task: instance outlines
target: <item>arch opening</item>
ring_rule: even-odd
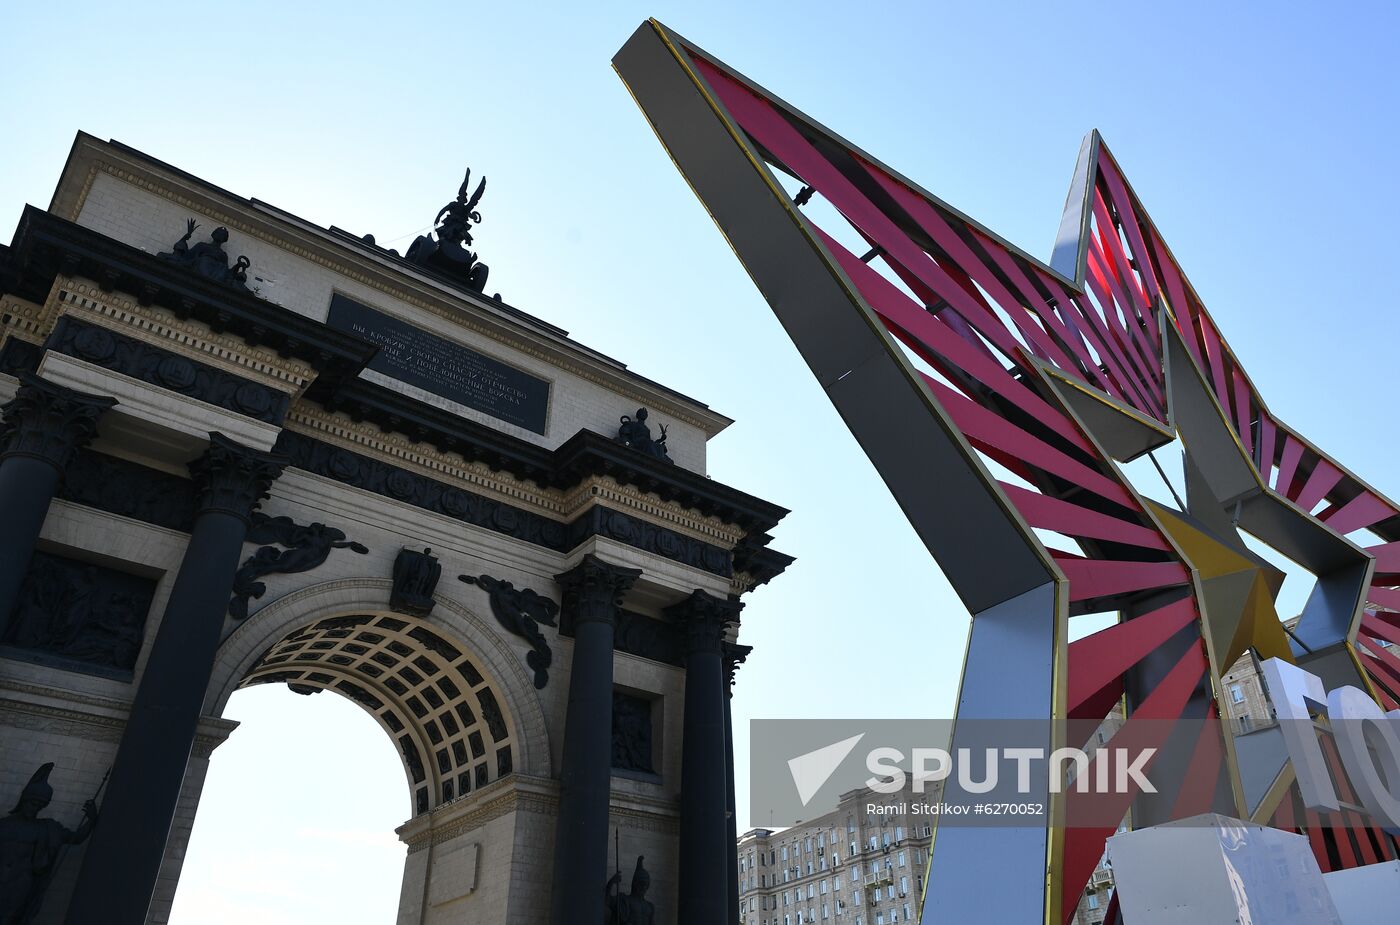
[[[286,684],[292,691],[310,696],[328,690],[351,700],[368,712],[393,741],[402,759],[411,794],[411,815],[420,815],[514,772],[519,752],[517,732],[504,693],[458,638],[442,627],[402,613],[365,613],[326,617],[286,633],[254,662],[237,686],[241,689],[266,684]]]

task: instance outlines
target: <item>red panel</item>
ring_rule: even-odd
[[[1400,591],[1388,588],[1373,586],[1367,593],[1367,599],[1372,602],[1400,612]]]
[[[1172,811],[1172,817],[1178,819],[1187,818],[1213,810],[1215,794],[1222,767],[1224,750],[1221,726],[1218,716],[1216,705],[1212,703],[1206,721],[1201,725],[1201,729],[1191,761]]]
[[[1093,316],[1104,335],[1104,341],[1116,355],[1122,368],[1130,372],[1133,386],[1145,400],[1143,407],[1159,418],[1163,416],[1158,396],[1159,388],[1138,353],[1131,344],[1131,338],[1117,317],[1112,296],[1108,293],[1098,252],[1092,249],[1088,256],[1086,284],[1098,301],[1100,311]],[[1081,306],[1089,305],[1086,300]]]
[[[1067,699],[1071,712],[1160,646],[1195,619],[1197,612],[1193,599],[1183,599],[1167,606],[1110,627],[1071,643],[1068,648],[1068,680]]]
[[[1016,260],[1001,246],[973,229],[973,235],[1020,294],[1022,303],[1031,306],[1044,325],[1065,345],[1071,350],[1078,362],[1076,366],[1065,370],[1071,373],[1079,372],[1080,376],[1122,400],[1122,395],[1115,384],[1099,367],[1085,348],[1083,337],[1067,328],[1061,319],[1045,303],[1043,298],[1034,288]]]
[[[697,60],[698,66],[732,115],[748,133],[822,194],[848,220],[885,251],[885,259],[902,265],[948,302],[1009,358],[1016,357],[1020,347],[1001,322],[993,317],[883,212],[869,200],[766,101],[761,100],[707,63]]]
[[[1160,290],[1150,259],[1151,254],[1144,241],[1136,220],[1137,214],[1120,172],[1110,156],[1101,147],[1098,163],[1099,171],[1110,191],[1110,198],[1117,209],[1124,233],[1127,237],[1137,264],[1137,269],[1145,284],[1149,296],[1155,300]]]
[[[1151,234],[1153,248],[1157,256],[1157,265],[1163,276],[1170,308],[1175,316],[1184,342],[1198,365],[1202,362],[1202,349],[1197,336],[1190,305],[1184,287],[1184,283],[1164,243],[1153,228]]]
[[[1324,826],[1319,814],[1315,810],[1307,809],[1305,813],[1305,832],[1309,840],[1315,857],[1322,872],[1331,872],[1334,868],[1326,848],[1322,833]]]
[[[1295,816],[1292,789],[1286,791],[1271,821],[1272,826],[1286,831],[1291,830],[1296,830],[1297,826]]]
[[[1134,378],[1125,371],[1119,362],[1117,349],[1109,346],[1098,323],[1081,306],[1079,301],[1070,297],[1053,277],[1040,273],[1039,277],[1055,299],[1062,314],[1072,320],[1074,327],[1082,332],[1091,344],[1112,377],[1117,382],[1122,400],[1145,413],[1155,414],[1138,392]]]
[[[1400,695],[1400,659],[1365,635],[1358,635],[1357,643],[1364,651],[1359,660],[1374,681],[1383,685],[1390,691]]]
[[[1062,921],[1068,922],[1073,915],[1085,885],[1102,854],[1105,840],[1116,831],[1116,825],[1105,827],[1074,827],[1073,820],[1110,817],[1122,819],[1136,794],[1130,787],[1130,792],[1101,794],[1070,791],[1066,796],[1066,815],[1069,825],[1066,830],[1062,870]],[[1208,666],[1202,643],[1197,641],[1140,705],[1125,725],[1110,740],[1115,749],[1121,747],[1134,756],[1149,748],[1160,749],[1174,727],[1173,723],[1160,721],[1179,719],[1185,706],[1199,686]],[[1144,771],[1150,772],[1152,761],[1144,764]]]
[[[994,390],[1078,448],[1091,455],[1097,455],[1092,446],[1066,416],[1013,377],[996,361],[973,347],[937,318],[911,300],[892,283],[821,230],[816,229],[823,243],[860,291],[861,295],[887,323],[905,331],[939,357],[944,358]],[[925,356],[933,363],[938,358]]]
[[[1122,485],[1094,469],[1075,460],[931,377],[924,377],[925,382],[959,429],[980,448],[999,449],[1020,460],[1034,461],[1035,465],[1132,510],[1136,509],[1136,503]]]
[[[1136,332],[1137,318],[1116,280],[1112,268],[1107,262],[1103,244],[1098,235],[1094,235],[1086,266],[1086,281],[1101,306],[1105,328],[1117,341],[1125,355],[1129,357],[1146,385],[1156,388],[1158,381],[1155,362],[1150,362],[1155,353],[1150,347],[1145,348],[1141,345],[1142,335],[1139,327]]]
[[[1376,574],[1400,574],[1400,540],[1375,546],[1367,547],[1366,551],[1376,558]]]
[[[1290,434],[1286,434],[1277,480],[1274,487],[1277,492],[1286,497],[1292,497],[1291,488],[1299,461],[1304,449],[1304,445]]]
[[[1075,720],[1092,720],[1100,722],[1118,705],[1124,695],[1124,686],[1121,676],[1081,700],[1074,709],[1067,711],[1068,718]]]
[[[1119,235],[1119,228],[1110,215],[1100,188],[1094,190],[1094,213],[1097,225],[1097,240],[1104,250],[1107,264],[1112,269],[1115,283],[1115,289],[1125,300],[1124,304],[1137,318],[1141,325],[1134,333],[1140,332],[1150,347],[1145,351],[1148,356],[1160,356],[1160,342],[1157,335],[1155,319],[1151,312],[1149,300],[1137,275],[1133,271]]]
[[[1185,566],[1178,562],[1142,562],[1084,559],[1051,550],[1058,564],[1070,580],[1070,601],[1074,602],[1136,591],[1189,583],[1189,574]]]
[[[972,251],[947,222],[924,198],[917,196],[902,184],[891,179],[882,171],[869,165],[864,165],[871,176],[950,257],[960,267],[998,303],[1029,342],[1036,344],[1045,352],[1046,358],[1059,368],[1073,371],[1076,365],[1047,334],[1027,317],[1021,303]]]
[[[1400,613],[1382,610],[1368,612],[1363,615],[1361,626],[1377,637],[1391,642],[1400,643]]]
[[[1272,484],[1272,470],[1276,445],[1277,428],[1271,417],[1261,408],[1259,416],[1261,433],[1260,462],[1259,470],[1266,484]]]
[[[1141,547],[1167,551],[1172,549],[1157,531],[1126,520],[1104,514],[1002,481],[1001,488],[1031,526],[1055,531],[1070,536],[1110,540]]]
[[[1224,356],[1222,344],[1212,322],[1205,316],[1200,316],[1199,321],[1203,346],[1206,354],[1210,383],[1221,407],[1228,417],[1231,402],[1229,394],[1230,384],[1224,370]]]
[[[1115,890],[1111,895],[1105,914],[1104,925],[1123,925],[1120,918],[1119,901]]]
[[[1325,458],[1320,458],[1294,502],[1305,512],[1310,512],[1342,478],[1342,472]]]
[[[1360,827],[1362,821],[1358,814],[1344,810],[1338,813],[1329,813],[1329,820],[1344,870],[1358,866],[1358,858],[1345,829]],[[1340,759],[1331,736],[1325,735],[1319,737],[1323,753],[1329,766],[1329,771],[1338,791],[1338,796],[1343,802],[1356,803],[1355,795],[1351,792],[1348,780],[1342,769]]]
[[[1235,368],[1232,373],[1234,384],[1235,418],[1237,430],[1247,455],[1253,456],[1254,444],[1251,423],[1252,413],[1251,409],[1250,390],[1243,374],[1239,369]]]
[[[1323,512],[1327,515],[1321,518],[1335,531],[1344,535],[1358,529],[1365,528],[1394,516],[1396,512],[1392,507],[1369,492],[1363,492],[1333,512]]]

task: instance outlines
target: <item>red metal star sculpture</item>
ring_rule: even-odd
[[[1110,836],[1130,809],[1133,825],[1149,825],[1213,811],[1307,834],[1323,871],[1400,858],[1400,844],[1358,813],[1356,795],[1342,791],[1343,810],[1329,814],[1304,808],[1288,764],[1244,763],[1218,703],[1222,677],[1243,653],[1286,658],[1337,684],[1362,685],[1387,711],[1400,706],[1400,661],[1387,646],[1400,642],[1400,508],[1283,423],[1267,407],[1096,132],[1083,145],[1053,257],[1043,264],[653,21],[643,25],[613,61],[677,165],[714,218],[974,618],[958,717],[1100,721],[1121,702],[1128,718],[1110,744],[1159,749],[1152,771],[1158,794],[1052,794],[1045,828],[943,828],[934,840],[926,894],[945,921],[1069,922]],[[1180,438],[1189,499],[1180,512],[1144,500],[1117,466]],[[1282,575],[1244,546],[1243,529],[1316,574],[1316,588],[1288,639],[1272,605]],[[1070,643],[1073,617],[1116,611],[1117,624]],[[1049,724],[1049,748],[1065,744],[1065,725]],[[1337,750],[1325,735],[1324,747],[1339,782]],[[814,197],[835,211],[813,211]]]

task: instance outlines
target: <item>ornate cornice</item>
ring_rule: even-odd
[[[620,394],[631,403],[648,406],[711,436],[729,424],[728,419],[712,411],[707,415],[694,411],[695,404],[679,400],[672,391],[651,382],[652,389],[640,388],[635,375],[621,370],[611,375],[576,358],[581,349],[562,344],[555,346],[516,332],[516,324],[533,324],[562,338],[566,333],[505,304],[470,295],[454,286],[412,281],[405,274],[421,274],[422,270],[383,250],[350,237],[315,242],[320,246],[308,246],[307,233],[327,236],[328,232],[309,224],[302,235],[274,230],[273,221],[293,229],[297,226],[268,207],[260,222],[250,220],[246,211],[229,207],[230,193],[211,188],[214,195],[195,198],[188,190],[96,153],[75,196],[59,204],[67,218],[76,221],[98,172],[178,204],[221,225],[254,238],[394,299],[446,320],[453,324]],[[480,302],[497,304],[505,314],[523,316],[521,323],[484,315]],[[110,148],[151,163],[153,159],[126,146],[112,144]],[[346,248],[358,252],[356,260],[342,253]],[[185,173],[186,180],[208,186]],[[154,162],[158,166],[179,174],[172,167]],[[366,272],[366,267],[375,267],[379,272]]]
[[[216,333],[206,324],[191,318],[180,320],[169,313],[146,306],[119,292],[102,292],[96,284],[82,279],[60,275],[55,280],[48,304],[51,308],[46,326],[33,332],[40,337],[47,337],[60,314],[72,315],[162,348],[293,394],[301,392],[316,376],[316,370],[305,361],[283,356],[265,346],[251,346],[242,339],[226,333]]]
[[[289,430],[350,451],[375,458],[420,474],[548,517],[568,519],[600,503],[702,541],[728,548],[735,546],[746,534],[743,530],[714,515],[703,515],[677,501],[663,501],[660,496],[606,475],[589,476],[569,489],[545,487],[530,479],[520,478],[481,461],[467,461],[460,453],[444,451],[395,432],[388,433],[367,421],[354,421],[343,413],[333,413],[312,402],[297,402],[290,411],[285,425]]]
[[[11,334],[18,333],[35,342],[41,341],[47,334],[52,325],[53,308],[49,301],[39,302],[25,300],[13,295],[0,296],[0,320],[4,320],[0,331]]]
[[[275,449],[288,457],[290,466],[416,507],[559,552],[569,552],[589,537],[602,535],[637,548],[727,578],[732,572],[730,551],[596,504],[568,523],[490,498],[475,492],[315,440],[302,434],[283,430]]]
[[[319,416],[308,410],[309,401],[298,403],[291,415],[291,424],[327,426],[326,412],[339,412],[353,423],[366,422],[386,434],[402,434],[411,443],[408,447],[363,429],[351,432],[364,443],[386,444],[400,458],[431,459],[437,453],[436,469],[460,469],[456,457],[468,464],[482,463],[491,471],[508,473],[521,481],[533,482],[539,489],[569,491],[591,478],[610,478],[615,484],[631,486],[641,495],[654,495],[657,501],[729,525],[746,536],[762,536],[786,515],[786,509],[677,466],[628,448],[601,434],[583,429],[552,451],[411,398],[389,388],[358,379],[322,401],[325,410]],[[339,429],[347,429],[342,417]]]
[[[7,257],[8,269],[4,283],[10,293],[26,299],[47,298],[58,276],[92,279],[104,291],[116,290],[134,294],[139,305],[161,305],[181,321],[195,318],[217,333],[233,333],[251,347],[268,346],[280,355],[304,361],[319,373],[312,387],[329,393],[363,369],[376,350],[374,345],[257,296],[199,276],[136,248],[32,207],[26,207]]]
[[[59,318],[45,345],[48,350],[74,357],[103,368],[269,424],[280,425],[290,401],[288,393],[119,332],[66,314]]]

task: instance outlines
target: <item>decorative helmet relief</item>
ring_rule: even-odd
[[[649,887],[651,879],[649,872],[644,869],[643,865],[644,857],[639,855],[631,885],[631,895],[636,896],[644,894]]]
[[[22,791],[19,802],[16,809],[25,802],[33,800],[39,802],[46,807],[51,801],[54,793],[53,788],[48,782],[48,777],[54,766],[54,762],[47,762],[37,769]]]

